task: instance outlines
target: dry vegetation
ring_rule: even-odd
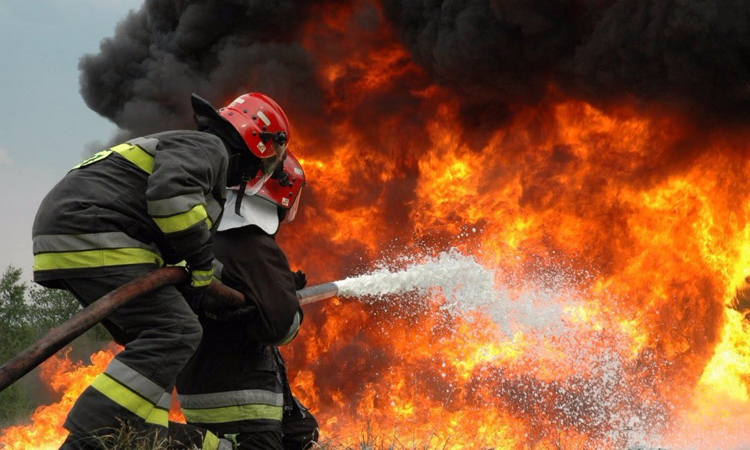
[[[372,427],[368,424],[354,444],[348,443],[343,443],[330,439],[325,439],[318,443],[311,443],[307,450],[445,450],[450,442],[439,442],[436,436],[424,441],[419,441],[412,439],[405,439],[398,436],[383,436],[372,431]],[[121,428],[109,434],[105,434],[98,438],[100,445],[107,450],[178,450],[188,449],[183,445],[159,437],[154,433],[143,434],[138,432],[127,424],[123,424]]]
[[[97,438],[99,445],[108,450],[168,450],[172,448],[168,439],[158,436],[155,432],[147,433],[139,432],[125,422],[121,427],[109,434],[104,434]]]

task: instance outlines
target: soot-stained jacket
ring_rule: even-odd
[[[46,196],[37,213],[32,230],[34,254],[34,280],[46,286],[57,287],[56,280],[73,277],[104,276],[113,273],[142,270],[143,266],[158,267],[168,263],[211,259],[211,230],[219,222],[223,209],[226,185],[228,153],[220,138],[204,132],[183,130],[158,133],[135,139],[96,154],[72,169]]]
[[[221,321],[206,317],[202,318],[204,332],[200,346],[178,377],[176,386],[181,407],[188,423],[218,433],[240,433],[258,431],[280,431],[284,404],[283,383],[273,346],[288,343],[296,336],[302,318],[293,276],[286,258],[272,236],[253,225],[219,232],[213,237],[216,260],[222,268],[213,272],[227,285],[243,293],[251,306],[246,314],[231,321]]]

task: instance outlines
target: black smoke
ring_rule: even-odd
[[[672,106],[709,118],[744,120],[750,116],[750,2],[739,0],[721,2],[688,0],[452,0],[446,1],[410,0],[383,0],[385,12],[418,62],[427,68],[437,81],[458,91],[479,123],[504,119],[503,109],[518,104],[533,104],[549,95],[551,90],[602,105],[630,98],[642,103]]]
[[[293,0],[280,1],[228,0],[199,1],[147,0],[138,11],[133,11],[118,25],[114,36],[102,41],[99,53],[85,56],[80,61],[82,96],[90,108],[117,124],[127,136],[191,126],[190,94],[195,92],[218,105],[248,91],[261,91],[270,95],[283,105],[288,113],[310,115],[322,109],[322,93],[315,79],[316,67],[314,60],[298,41],[298,34],[313,2]]]
[[[368,27],[350,23],[348,39],[357,41],[357,32],[372,26],[391,26],[417,63],[424,67],[432,80],[455,91],[462,100],[462,115],[467,130],[496,126],[510,118],[515,107],[536,104],[557,95],[585,100],[602,107],[628,99],[645,106],[672,107],[701,119],[746,121],[750,116],[750,1],[642,0],[381,0],[379,4],[387,23],[378,20],[373,1],[316,2],[334,8],[342,5],[367,12]],[[284,105],[296,126],[309,126],[323,115],[336,113],[317,77],[316,57],[300,43],[303,26],[309,25],[315,2],[290,0],[273,2],[256,0],[147,0],[139,10],[130,13],[118,26],[114,36],[103,41],[99,53],[85,56],[80,62],[82,95],[90,108],[116,123],[127,134],[138,134],[191,125],[188,98],[193,91],[218,104],[248,90],[264,91]],[[403,83],[402,91],[382,96],[413,100],[413,83]],[[316,43],[335,54],[341,43]],[[361,21],[362,14],[354,13],[349,21]]]

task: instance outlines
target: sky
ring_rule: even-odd
[[[0,0],[0,233],[0,271],[11,265],[23,269],[23,280],[30,281],[33,262],[31,228],[38,205],[46,194],[68,170],[82,160],[87,146],[108,140],[115,132],[115,126],[89,109],[80,97],[78,61],[85,54],[98,52],[100,40],[113,35],[116,24],[132,9],[137,9],[144,0]]]

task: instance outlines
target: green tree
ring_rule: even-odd
[[[5,362],[32,342],[34,335],[29,316],[29,307],[25,300],[27,289],[26,284],[20,281],[21,275],[21,270],[13,267],[8,267],[0,279],[0,343],[0,362]],[[16,417],[30,413],[33,408],[29,400],[18,385],[14,385],[0,392],[0,424]]]
[[[0,364],[9,360],[51,329],[63,323],[80,309],[79,303],[67,290],[51,289],[35,286],[29,286],[21,280],[22,270],[9,266],[0,278]],[[29,415],[35,407],[22,387],[17,383],[0,392],[0,425],[14,422]],[[109,335],[102,325],[98,325],[77,340],[87,346],[111,340]]]
[[[14,330],[28,325],[28,307],[25,302],[26,284],[19,281],[20,280],[22,270],[9,266],[0,280],[0,321],[10,330]],[[0,349],[0,352],[4,350]]]
[[[37,334],[42,334],[48,330],[64,322],[81,309],[79,304],[75,298],[66,290],[42,288],[43,287],[33,287],[27,291],[30,298],[28,316],[37,332]]]

